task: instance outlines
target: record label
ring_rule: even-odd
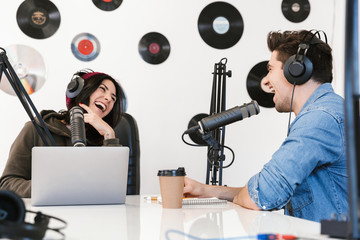
[[[6,54],[10,63],[19,79],[26,91],[29,95],[37,91],[44,85],[46,78],[46,69],[44,61],[42,55],[38,51],[33,48],[26,45],[12,45],[5,48]],[[8,80],[5,74],[2,74],[1,79],[0,85],[0,89],[7,93],[15,96],[16,94]]]
[[[166,37],[159,33],[155,32],[150,32],[143,36],[140,41],[138,47],[139,52],[144,61],[145,61],[151,64],[159,64],[165,61],[168,57],[170,53],[170,46],[169,42],[166,38]]]
[[[213,28],[216,33],[221,34],[225,34],[229,31],[230,27],[230,24],[228,20],[224,17],[220,17],[222,16],[215,18],[214,22],[213,23]]]
[[[283,0],[281,5],[283,16],[284,14],[285,18],[292,22],[297,23],[304,21],[308,16],[310,13],[310,4],[308,0]]]
[[[121,5],[122,1],[123,0],[92,0],[95,5],[95,6],[104,11],[112,11],[116,9]]]
[[[45,10],[39,9],[35,11],[34,11],[31,16],[31,21],[30,23],[35,27],[40,27],[40,28],[44,26],[44,25],[47,21],[47,15]]]
[[[260,106],[270,108],[275,106],[273,99],[274,95],[268,87],[264,82],[265,78],[266,77],[268,73],[267,66],[268,61],[264,61],[255,65],[250,71],[247,77],[247,90],[252,100],[256,100]]]
[[[224,49],[229,48],[235,45],[240,39],[242,35],[244,26],[243,20],[241,15],[237,9],[232,5],[228,3],[224,2],[215,2],[206,6],[202,11],[199,16],[198,23],[198,28],[201,38],[210,46],[219,49]]]
[[[81,33],[74,37],[74,38],[71,44],[71,49],[74,56],[78,59],[82,61],[91,61],[93,60],[99,55],[100,51],[100,44],[97,38],[93,35],[89,33]]]
[[[24,33],[30,37],[37,39],[43,39],[47,38],[51,36],[56,32],[60,25],[60,13],[56,7],[51,1],[47,0],[40,1],[32,0],[25,0],[19,7],[17,13],[17,22],[19,27]]]

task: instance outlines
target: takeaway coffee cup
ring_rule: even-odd
[[[163,208],[182,208],[183,191],[185,175],[186,175],[185,170],[182,166],[177,169],[167,170],[159,170],[158,173],[159,178],[162,203]]]

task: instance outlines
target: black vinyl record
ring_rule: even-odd
[[[219,49],[224,49],[229,48],[235,45],[240,39],[243,33],[244,25],[242,17],[238,10],[230,4],[225,2],[213,2],[205,7],[201,12],[199,16],[198,23],[198,29],[201,37],[206,43],[212,47]]]
[[[189,121],[188,125],[188,129],[192,127],[197,126],[199,121],[206,117],[210,116],[209,115],[204,113],[201,113],[196,115]],[[189,135],[190,139],[195,143],[201,145],[205,145],[207,144],[206,141],[203,140],[201,134],[197,131],[193,133],[190,133]]]
[[[267,65],[268,61],[264,61],[255,65],[250,71],[247,77],[247,90],[249,94],[252,99],[257,101],[260,106],[266,107],[270,108],[275,106],[274,102],[273,101],[274,94],[270,92],[270,90],[264,85],[263,80],[265,76],[266,78],[267,72],[268,74]]]
[[[97,7],[102,10],[107,11],[112,11],[116,9],[121,5],[122,1],[123,0],[92,0],[96,7]]]
[[[140,41],[138,47],[139,52],[144,61],[145,61],[151,64],[159,64],[165,61],[168,57],[170,53],[170,46],[169,42],[166,37],[159,33],[155,32],[150,32],[143,36]]]
[[[19,7],[17,11],[17,22],[19,27],[24,33],[30,37],[37,39],[44,39],[49,37],[53,35],[58,29],[60,25],[60,14],[57,8],[51,1],[47,0],[25,0]]]
[[[290,21],[296,23],[298,23],[304,21],[308,16],[310,12],[310,4],[308,0],[283,0],[281,6],[283,15]]]

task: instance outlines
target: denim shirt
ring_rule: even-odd
[[[348,216],[347,185],[347,177],[344,117],[344,99],[335,93],[330,83],[325,83],[318,87],[305,104],[290,126],[289,134],[281,146],[273,155],[271,160],[265,165],[261,171],[250,179],[247,184],[248,192],[251,198],[258,207],[265,210],[271,210],[285,208],[285,214],[318,222],[323,219],[331,219],[332,214],[339,216]]]

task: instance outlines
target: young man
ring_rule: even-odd
[[[322,32],[309,31],[287,32],[270,32],[267,39],[268,47],[272,53],[268,66],[269,71],[264,81],[274,94],[275,109],[279,112],[294,112],[296,117],[289,127],[288,136],[278,150],[272,155],[272,159],[265,165],[262,170],[251,178],[244,187],[236,188],[206,185],[188,178],[185,181],[184,193],[189,196],[206,197],[216,197],[229,200],[246,208],[257,210],[273,210],[285,208],[285,214],[314,221],[329,219],[335,214],[340,217],[348,214],[346,156],[343,100],[339,95],[335,94],[331,85],[332,79],[332,56],[331,49],[327,43],[318,38]]]

